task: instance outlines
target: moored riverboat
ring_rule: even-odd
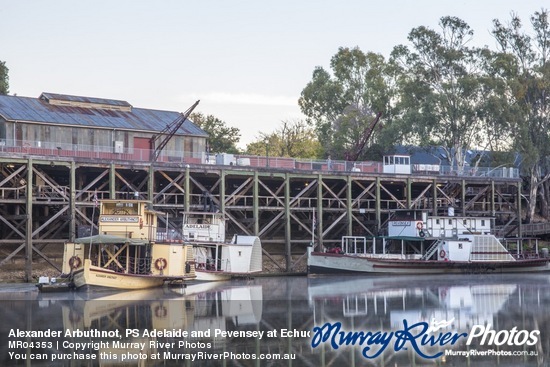
[[[229,280],[236,277],[247,277],[262,271],[262,245],[258,236],[234,235],[230,241],[226,241],[225,232],[225,220],[222,213],[216,212],[188,212],[184,214],[183,229],[183,236],[185,243],[192,244],[194,253],[196,281],[220,281]]]
[[[100,287],[118,289],[143,289],[160,287],[167,283],[184,282],[195,278],[192,246],[183,243],[157,242],[157,216],[164,214],[155,211],[149,202],[141,200],[103,200],[99,202],[100,208],[98,234],[92,236],[79,238],[72,243],[65,243],[63,269],[63,276],[71,280],[75,288],[92,287]]]
[[[420,210],[399,210],[394,212],[388,223],[388,236],[375,237],[343,236],[340,246],[316,252],[312,246],[308,248],[308,274],[343,273],[387,274],[435,274],[458,273],[509,273],[550,271],[550,259],[545,252],[539,252],[538,244],[532,252],[524,252],[522,246],[517,245],[514,252],[507,248],[492,233],[493,219],[485,217],[461,217],[452,215],[442,216],[428,216],[427,212]]]

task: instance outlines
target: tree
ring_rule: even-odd
[[[262,132],[257,140],[247,145],[247,153],[255,155],[264,155],[268,154],[272,156],[281,157],[306,158],[318,158],[321,153],[321,148],[319,143],[315,136],[313,129],[304,121],[299,120],[293,121],[283,121],[281,126],[272,133],[268,134]]]
[[[7,95],[9,92],[9,78],[8,74],[9,70],[3,61],[0,61],[0,94],[3,95]]]
[[[522,167],[528,178],[528,211],[526,217],[526,222],[531,222],[535,214],[538,194],[541,201],[542,215],[548,216],[548,187],[550,176],[550,163],[548,159],[550,152],[550,63],[550,33],[549,14],[547,10],[543,10],[531,16],[531,24],[534,32],[532,36],[523,31],[521,20],[516,14],[512,14],[512,19],[507,25],[498,20],[493,21],[494,28],[492,32],[499,46],[499,51],[494,57],[492,65],[505,88],[502,94],[507,101],[507,111],[510,118],[510,124],[511,134],[514,138],[515,149],[522,155]]]
[[[240,130],[237,128],[227,126],[225,122],[212,115],[205,115],[199,112],[191,114],[190,119],[198,126],[204,130],[209,134],[209,152],[214,153],[239,153],[239,150],[236,145],[240,139]]]
[[[315,126],[319,142],[324,150],[324,154],[337,159],[345,159],[347,153],[359,146],[365,132],[369,125],[378,113],[382,113],[383,118],[386,122],[390,120],[391,114],[391,79],[387,69],[388,65],[382,55],[369,52],[364,54],[359,48],[339,48],[337,54],[333,56],[330,63],[332,75],[321,67],[316,67],[311,80],[302,91],[299,103],[301,110],[307,117],[308,122]],[[366,147],[372,146],[379,135],[376,130]],[[357,155],[364,158],[367,150],[363,149]]]
[[[389,60],[400,72],[398,85],[400,92],[398,105],[400,124],[403,134],[407,136],[410,142],[423,146],[440,146],[445,152],[449,164],[463,170],[466,163],[465,154],[468,149],[487,144],[488,133],[480,115],[485,97],[483,80],[481,50],[467,47],[468,42],[473,38],[473,30],[463,21],[455,17],[443,17],[440,21],[442,34],[423,26],[415,28],[409,33],[408,40],[413,44],[411,48],[401,45],[395,47]]]

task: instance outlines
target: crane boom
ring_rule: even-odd
[[[173,136],[181,127],[185,121],[191,114],[198,104],[199,104],[200,100],[198,100],[183,113],[181,113],[174,121],[169,124],[161,131],[157,134],[153,135],[150,140],[151,142],[151,146],[153,150],[151,158],[151,161],[154,162],[157,160],[161,152],[168,143]]]
[[[366,144],[370,138],[376,126],[379,121],[382,114],[383,113],[379,112],[364,131],[359,141],[355,146],[355,149],[351,152],[346,153],[346,161],[356,161],[363,150]]]

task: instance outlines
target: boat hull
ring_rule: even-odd
[[[161,287],[167,282],[174,281],[182,281],[187,279],[184,277],[170,277],[155,275],[144,275],[119,273],[97,267],[92,265],[86,260],[83,268],[75,272],[73,276],[73,282],[76,288],[91,287],[99,287],[115,289],[124,289],[128,290]]]
[[[207,271],[199,270],[195,270],[196,277],[195,280],[198,281],[204,282],[217,281],[224,281],[231,280],[233,274],[225,272]]]
[[[252,277],[260,272],[231,272],[217,271],[199,270],[195,270],[196,278],[193,280],[202,282],[219,281],[227,281],[236,278],[248,278]]]
[[[469,262],[447,261],[396,259],[387,259],[370,257],[362,257],[328,253],[310,252],[308,256],[308,274],[351,274],[355,273],[382,274],[433,274],[488,273],[521,273],[550,271],[549,259],[541,259],[506,261],[487,261]]]

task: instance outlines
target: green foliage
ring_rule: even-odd
[[[543,10],[531,16],[533,36],[523,31],[521,19],[513,13],[509,23],[505,24],[498,20],[493,21],[494,28],[492,32],[498,43],[499,50],[493,54],[490,64],[494,79],[500,82],[502,101],[499,106],[509,121],[508,128],[514,138],[514,147],[521,156],[523,172],[529,176],[529,192],[527,221],[534,217],[538,192],[550,177],[550,169],[548,157],[550,153],[550,28],[548,11]],[[543,202],[548,202],[548,197],[543,197]]]
[[[239,150],[236,145],[240,139],[240,130],[237,128],[227,126],[225,122],[212,115],[205,115],[201,113],[194,113],[189,117],[195,124],[204,130],[209,134],[209,149],[210,153],[239,153]]]
[[[382,113],[384,121],[389,122],[391,115],[391,74],[387,64],[381,55],[373,53],[364,53],[358,48],[340,48],[335,56],[331,60],[331,67],[332,75],[321,67],[315,68],[311,80],[302,91],[299,103],[301,110],[307,117],[307,122],[314,126],[325,156],[331,155],[333,159],[344,159],[352,153],[365,158],[366,150],[362,149],[361,141],[369,125],[378,112]],[[367,148],[377,142],[381,136],[376,129],[367,145]],[[386,137],[393,143],[396,139],[395,135]]]
[[[473,30],[463,21],[455,17],[444,17],[440,19],[441,34],[424,26],[413,29],[408,37],[412,47],[398,46],[394,48],[390,61],[399,72],[398,85],[399,89],[398,106],[400,125],[409,142],[424,146],[441,146],[446,152],[449,159],[447,164],[465,167],[465,151],[474,147],[484,149],[489,142],[489,131],[483,121],[481,114],[487,95],[487,88],[484,88],[482,50],[466,46],[473,36]]]
[[[9,92],[9,78],[8,74],[9,70],[3,61],[0,61],[0,94],[3,95],[7,95]]]
[[[283,121],[281,126],[271,134],[261,133],[257,140],[247,145],[246,150],[248,154],[263,156],[266,155],[280,157],[307,158],[317,158],[321,156],[321,148],[319,143],[315,136],[313,129],[304,122],[305,121],[292,121],[294,122]]]

